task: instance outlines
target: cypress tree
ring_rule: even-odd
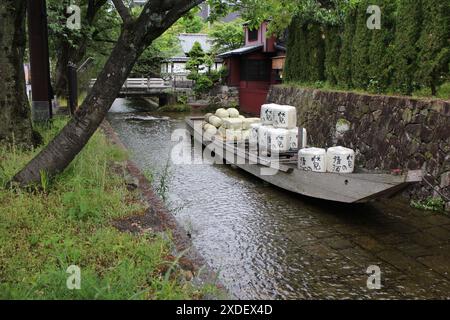
[[[339,67],[337,71],[337,77],[338,85],[342,87],[347,89],[352,87],[352,53],[353,39],[355,32],[356,25],[355,21],[356,17],[356,9],[349,9],[346,15],[344,25],[344,30],[341,39],[341,49],[339,59]]]
[[[420,35],[422,15],[421,12],[422,4],[422,0],[398,0],[396,30],[394,46],[394,55],[393,59],[394,67],[394,72],[392,82],[392,89],[396,92],[408,95],[412,94],[415,88],[414,77],[415,70],[417,69],[417,57],[418,53],[416,43]]]
[[[338,73],[340,52],[341,48],[341,42],[340,31],[338,27],[327,26],[325,29],[325,56],[324,67],[325,77],[328,82],[333,85],[337,84]]]
[[[308,51],[307,46],[306,35],[304,30],[305,26],[303,22],[300,18],[295,18],[291,24],[290,28],[288,50],[288,55],[286,63],[286,73],[288,81],[295,81],[302,82],[307,81],[308,77]]]
[[[297,33],[297,46],[298,58],[296,66],[297,66],[296,70],[297,74],[296,73],[297,80],[301,82],[305,82],[309,80],[310,76],[310,69],[308,65],[309,61],[309,51],[307,39],[307,24],[304,23],[298,26]]]
[[[381,8],[382,16],[381,30],[368,30],[371,34],[371,40],[368,53],[369,63],[367,70],[369,81],[369,90],[378,93],[386,92],[393,74],[393,56],[394,52],[393,47],[395,31],[395,23],[396,1],[388,0],[371,0],[372,4],[377,5]]]
[[[317,23],[310,23],[307,27],[307,54],[305,58],[307,57],[308,77],[305,81],[312,82],[320,81],[324,80],[324,62],[325,58],[323,34],[321,26]]]
[[[369,5],[369,0],[364,0],[359,3],[357,10],[356,28],[352,46],[352,61],[353,65],[352,70],[352,82],[354,87],[357,88],[366,89],[369,83],[368,73],[369,57],[369,47],[371,40],[371,31],[367,27],[367,20],[369,17],[367,14],[367,9]]]
[[[437,94],[437,88],[445,79],[449,70],[450,52],[450,0],[427,0],[422,2],[423,14],[423,22],[421,34],[418,43],[419,50],[418,57],[418,66],[416,74],[416,81],[421,84],[430,88],[433,95]]]
[[[296,59],[296,53],[295,49],[296,41],[296,30],[297,26],[296,22],[297,18],[294,18],[288,28],[287,51],[286,61],[285,65],[284,74],[286,81],[295,81],[295,74],[293,71],[295,67]]]

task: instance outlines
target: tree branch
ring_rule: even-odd
[[[183,15],[188,12],[195,7],[206,1],[207,0],[191,0],[187,1],[183,1],[186,2],[185,4],[180,6],[180,8],[175,9],[170,12],[171,17],[169,16],[165,24],[165,25],[170,27],[173,24]]]
[[[122,0],[112,0],[113,3],[117,11],[121,17],[125,25],[131,24],[133,21],[133,19],[128,9],[125,5]]]
[[[101,7],[107,3],[107,0],[98,0],[100,1],[93,0],[89,0],[88,3],[87,13],[86,15],[89,25],[92,25],[97,14]]]

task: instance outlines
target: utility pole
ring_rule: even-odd
[[[31,71],[32,103],[32,119],[36,122],[44,122],[52,118],[52,103],[53,93],[51,88],[48,39],[47,13],[45,0],[27,0],[28,20],[29,44]]]

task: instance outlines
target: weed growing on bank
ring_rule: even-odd
[[[45,173],[41,173],[41,184],[31,191],[6,189],[5,185],[11,177],[40,150],[22,151],[12,145],[0,146],[0,299],[189,299],[202,297],[204,289],[195,288],[184,279],[182,270],[172,265],[170,237],[148,231],[138,235],[120,232],[112,227],[112,222],[119,219],[144,213],[145,209],[137,194],[127,190],[122,175],[112,168],[127,158],[123,150],[109,144],[101,133],[97,132],[83,150],[65,171],[54,179],[50,179]],[[71,264],[81,268],[81,290],[68,290],[66,283],[69,275],[66,271]],[[46,143],[63,127],[67,120],[62,118],[53,120],[53,124],[39,129]]]

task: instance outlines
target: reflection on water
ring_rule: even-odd
[[[378,240],[378,236],[393,234],[404,240],[399,234],[398,220],[410,211],[401,204],[394,206],[374,205],[347,206],[313,200],[288,193],[269,185],[239,170],[223,165],[172,165],[169,195],[170,206],[176,209],[176,218],[192,235],[194,245],[214,269],[233,297],[243,299],[353,298],[428,297],[439,297],[439,288],[424,288],[414,282],[418,277],[428,283],[422,274],[408,275],[377,255],[378,248],[366,238]],[[185,128],[184,115],[166,115],[136,113],[122,100],[118,99],[111,110],[108,119],[141,168],[161,172],[167,161],[172,147],[177,142],[171,142],[171,133],[176,129]],[[367,289],[367,267],[373,264],[381,266],[386,280],[383,290],[373,291]],[[409,284],[408,291],[402,290]],[[444,290],[443,296],[449,293]]]

